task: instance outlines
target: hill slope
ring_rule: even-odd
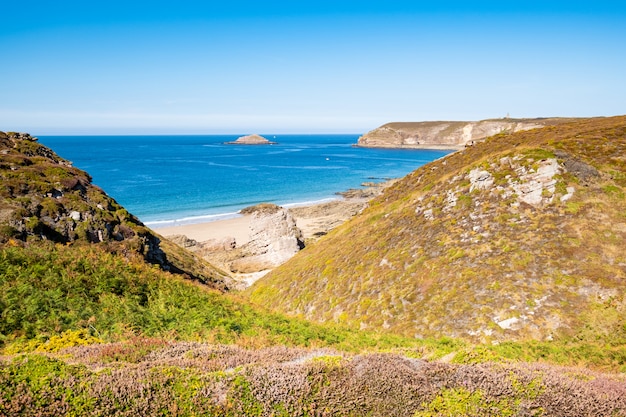
[[[626,239],[626,117],[588,119],[512,134],[502,134],[421,168],[400,181],[371,203],[369,209],[304,250],[249,289],[251,300],[316,321],[335,321],[363,328],[387,330],[416,337],[445,335],[477,340],[548,339],[564,335],[585,338],[625,339]]]
[[[226,290],[234,284],[227,275],[203,261],[159,236],[146,227],[142,223],[99,188],[93,185],[89,174],[72,166],[71,162],[65,160],[27,134],[0,132],[0,244],[8,242],[14,243],[45,240],[64,244],[101,243],[112,251],[123,252],[138,252],[150,263],[157,264],[164,270],[186,275],[218,289]]]

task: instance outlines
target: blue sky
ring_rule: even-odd
[[[245,1],[215,2],[181,1],[120,2],[50,1],[4,2],[0,27],[0,130],[27,131],[37,135],[68,134],[357,133],[362,133],[389,121],[468,120],[503,117],[600,116],[626,114],[626,2],[483,1],[479,2],[321,1],[277,2]]]

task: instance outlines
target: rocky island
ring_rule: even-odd
[[[572,120],[568,118],[551,118],[513,119],[508,117],[500,119],[491,119],[479,121],[436,121],[414,122],[394,122],[383,125],[361,136],[356,145],[360,147],[433,149],[448,149],[457,150],[474,144],[496,134],[505,133],[511,133],[560,124]]]
[[[276,142],[272,142],[260,135],[256,134],[252,134],[250,135],[242,136],[238,138],[238,139],[234,141],[226,142],[226,144],[243,145],[267,145],[276,144]]]

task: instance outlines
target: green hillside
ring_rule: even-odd
[[[319,322],[336,322],[364,329],[384,330],[412,337],[451,336],[475,341],[544,340],[566,337],[581,340],[600,340],[617,344],[626,342],[626,134],[626,117],[584,119],[561,125],[512,134],[503,134],[422,167],[399,182],[370,204],[368,209],[257,282],[248,292],[255,303],[273,306],[276,310]]]
[[[57,339],[67,332],[70,344],[97,340],[109,342],[138,337],[229,342],[253,339],[252,344],[323,345],[355,341],[355,346],[361,343],[346,332],[309,324],[301,320],[289,320],[252,307],[235,296],[226,297],[232,280],[220,271],[191,253],[158,236],[91,182],[90,176],[39,143],[28,134],[0,132],[0,308],[0,348],[9,346],[9,350],[33,350]],[[366,345],[377,344],[377,336],[365,340]]]
[[[149,229],[102,190],[92,184],[89,174],[76,168],[68,161],[55,154],[52,150],[38,143],[37,139],[27,134],[0,132],[0,244],[9,242],[21,245],[29,242],[50,241],[65,244],[77,244],[96,243],[107,246],[110,251],[121,253],[140,253],[146,261],[158,265],[165,270],[186,276],[222,290],[227,290],[233,283],[226,274],[159,236]]]

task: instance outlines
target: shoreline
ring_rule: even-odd
[[[220,213],[190,216],[168,220],[161,220],[141,221],[144,225],[156,231],[163,229],[167,229],[197,224],[211,223],[221,221],[238,218],[242,217],[241,211],[250,206],[246,206],[236,211]],[[341,200],[341,193],[336,193],[337,197],[328,197],[315,200],[310,200],[298,202],[293,202],[281,204],[277,203],[272,203],[288,209],[302,207],[306,207]],[[262,201],[257,204],[262,204]]]
[[[250,240],[249,235],[250,216],[239,215],[236,217],[203,222],[186,224],[156,228],[151,228],[157,233],[166,238],[179,235],[183,235],[198,242],[204,242],[212,240],[222,240],[228,238],[235,238],[236,244],[241,246]]]
[[[395,179],[366,186],[362,189],[353,189],[337,193],[337,197],[305,202],[284,204],[280,206],[287,209],[293,214],[297,227],[301,229],[305,240],[315,239],[325,234],[333,228],[341,224],[362,210],[370,200],[380,194],[384,188],[396,181]],[[150,228],[163,237],[169,238],[181,235],[200,243],[234,238],[238,247],[250,241],[250,231],[251,215],[245,215],[237,212],[214,215],[191,217],[178,220],[144,223]]]

